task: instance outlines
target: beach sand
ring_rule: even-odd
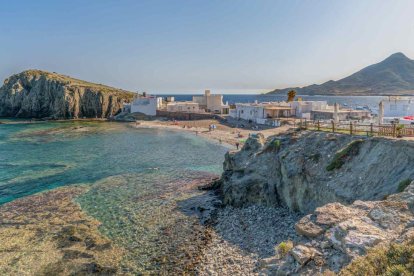
[[[262,133],[266,137],[283,133],[293,126],[287,125],[277,128],[265,129],[259,130],[234,127],[225,124],[217,120],[211,120],[177,121],[170,121],[154,120],[152,121],[138,121],[135,123],[131,123],[131,125],[137,128],[155,128],[190,132],[196,135],[211,139],[230,146],[230,148],[236,148],[236,143],[239,143],[241,147],[250,134]],[[209,131],[209,125],[216,125],[216,129]]]

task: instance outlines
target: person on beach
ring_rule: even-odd
[[[239,148],[239,144],[240,146],[239,142],[237,142],[235,143],[236,147],[237,151]]]

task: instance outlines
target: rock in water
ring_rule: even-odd
[[[114,88],[99,84],[91,83],[62,75],[38,70],[28,70],[12,76],[5,80],[3,85],[0,89],[0,116],[5,117],[38,118],[51,118],[55,119],[60,118],[107,118],[118,113],[121,110],[123,102],[132,100],[134,93]]]

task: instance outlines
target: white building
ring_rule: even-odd
[[[387,123],[393,121],[397,119],[402,123],[410,123],[414,120],[406,119],[414,115],[414,100],[410,98],[404,97],[390,97],[386,100],[382,100],[379,105],[379,123]]]
[[[159,107],[162,102],[162,98],[157,97],[153,96],[148,96],[144,93],[143,95],[137,95],[134,99],[132,103],[130,105],[130,112],[133,113],[137,112],[142,113],[146,115],[155,116],[157,108]]]
[[[288,104],[280,102],[276,103],[271,102],[267,103],[256,103],[239,103],[235,104],[236,108],[232,110],[230,110],[229,115],[234,118],[241,119],[248,121],[254,122],[260,124],[267,124],[274,125],[274,122],[280,118],[293,116],[294,110]]]
[[[205,111],[220,114],[228,114],[229,112],[229,107],[227,103],[225,105],[223,102],[223,95],[217,94],[211,94],[210,90],[205,90],[205,94],[203,95],[197,96],[193,96],[192,101],[199,104],[200,109],[205,109]]]
[[[200,112],[199,104],[194,102],[188,101],[184,101],[182,102],[170,102],[166,104],[166,110],[170,112],[181,112],[196,113]]]
[[[303,118],[310,119],[310,117],[311,111],[320,110],[325,110],[329,107],[326,101],[294,101],[289,103],[289,104],[295,111],[295,116],[299,118]]]

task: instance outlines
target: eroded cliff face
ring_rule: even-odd
[[[221,188],[223,193],[225,203],[237,206],[254,203],[259,203],[269,205],[283,205],[288,207],[292,210],[308,213],[325,204],[332,202],[349,204],[356,200],[380,200],[389,195],[397,192],[399,183],[408,179],[414,179],[414,170],[412,166],[414,159],[414,142],[363,137],[317,132],[306,132],[294,133],[279,137],[273,137],[265,141],[261,135],[249,138],[242,150],[226,154]]]
[[[52,73],[36,70],[29,70],[12,76],[5,80],[4,84],[0,89],[0,117],[7,117],[36,118],[102,118],[107,118],[118,113],[121,110],[123,101],[130,101],[135,93],[125,91],[98,84],[90,83],[54,73]]]

